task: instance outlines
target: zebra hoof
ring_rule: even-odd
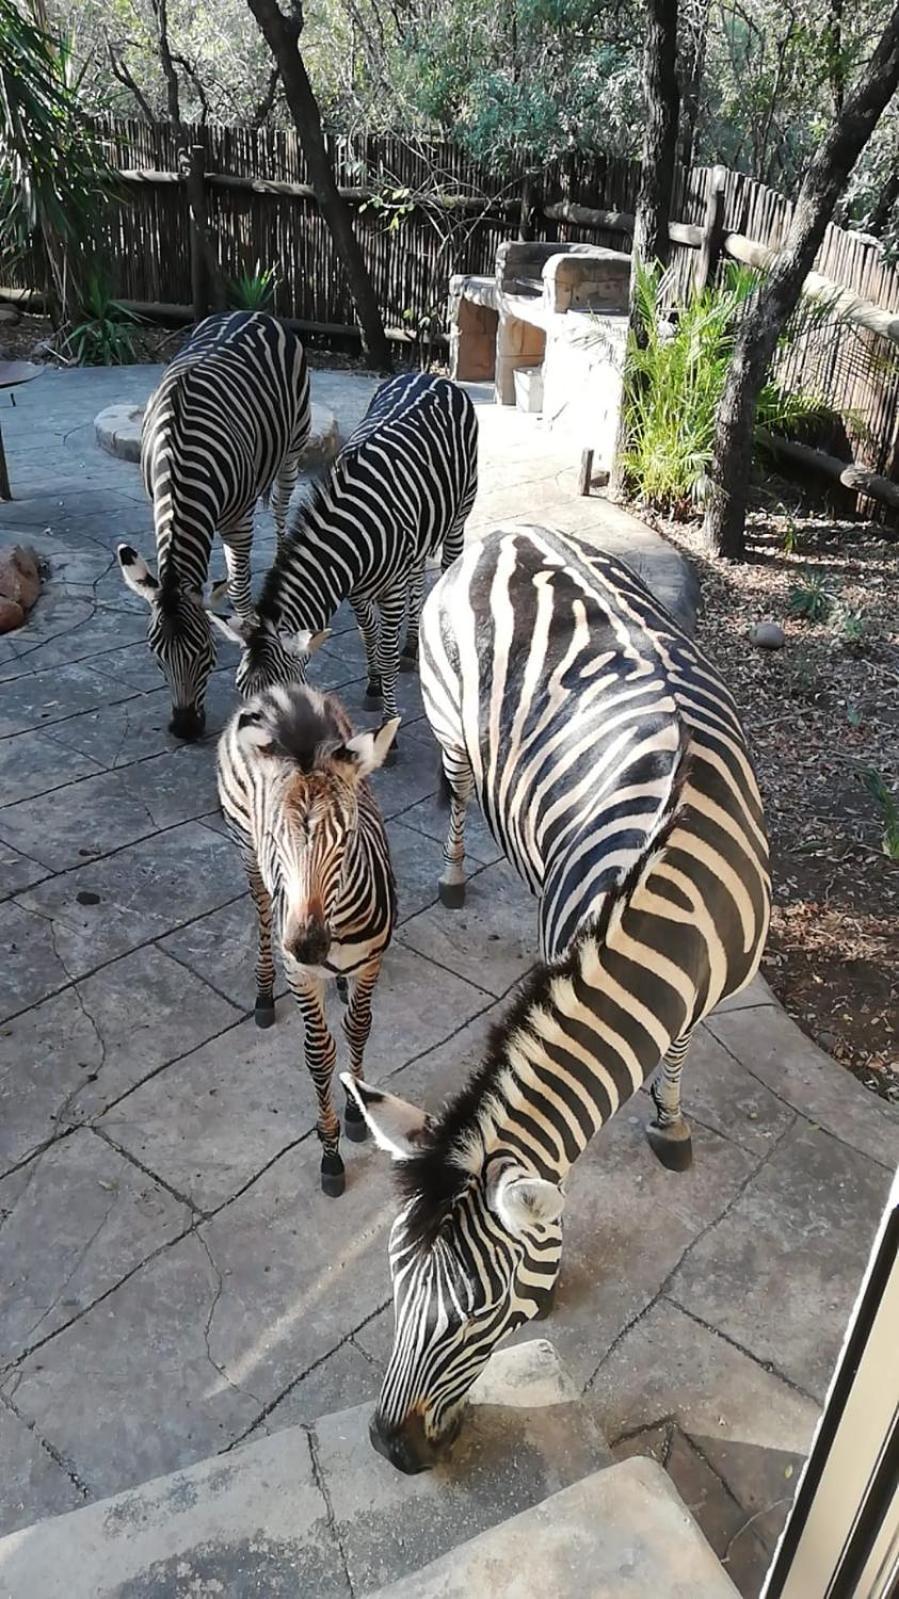
[[[447,909],[456,910],[463,908],[465,903],[465,883],[453,883],[440,880],[438,884],[438,891],[441,904]]]
[[[370,710],[382,709],[383,697],[381,680],[377,678],[370,678],[367,683],[363,700],[363,708]]]
[[[275,1023],[275,1007],[273,998],[269,996],[257,997],[254,1014],[256,1024],[259,1029],[267,1029]]]
[[[648,1141],[654,1153],[663,1166],[672,1171],[682,1172],[691,1168],[693,1159],[692,1138],[688,1123],[681,1117],[677,1123],[664,1127],[654,1120],[647,1127],[646,1132]]]
[[[344,1164],[340,1155],[323,1155],[321,1162],[321,1187],[324,1194],[329,1197],[339,1197],[344,1193],[346,1180]]]
[[[400,672],[405,673],[410,673],[416,671],[418,667],[418,657],[417,653],[408,653],[404,651],[400,656],[399,665]]]
[[[336,988],[338,996],[342,1004],[347,1005],[349,997],[347,979],[343,976],[336,977]]]
[[[359,1143],[364,1142],[368,1135],[368,1127],[362,1114],[355,1102],[347,1098],[344,1121],[346,1137],[351,1141]]]

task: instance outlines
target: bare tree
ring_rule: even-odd
[[[301,0],[295,4],[291,16],[284,15],[275,0],[248,0],[248,5],[270,47],[284,87],[285,97],[301,141],[309,172],[309,178],[347,276],[360,323],[363,347],[371,365],[386,372],[393,366],[376,293],[356,235],[348,205],[339,192],[321,124],[320,113],[299,46],[303,25]]]
[[[745,555],[744,529],[750,478],[756,404],[785,323],[798,302],[805,278],[811,269],[835,205],[856,162],[899,83],[899,9],[897,5],[868,64],[809,165],[782,251],[747,307],[737,338],[718,414],[704,536],[713,552],[741,560]]]

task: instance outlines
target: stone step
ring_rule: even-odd
[[[350,1599],[411,1573],[476,1535],[611,1463],[609,1454],[589,1409],[549,1343],[541,1338],[495,1354],[472,1393],[472,1407],[448,1461],[433,1472],[404,1477],[373,1451],[368,1438],[369,1404],[326,1416],[312,1426],[291,1427],[130,1491],[12,1534],[0,1540],[0,1597],[11,1599],[173,1599],[180,1595],[309,1599]]]
[[[417,1572],[379,1590],[371,1599],[645,1599],[656,1594],[666,1599],[734,1599],[737,1591],[681,1501],[667,1473],[652,1459],[635,1457],[584,1479],[472,1539]]]

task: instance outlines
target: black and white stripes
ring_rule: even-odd
[[[680,1070],[693,1030],[720,999],[744,986],[757,969],[768,925],[770,886],[761,801],[733,703],[714,669],[627,567],[581,540],[535,527],[518,527],[471,545],[430,595],[422,619],[422,688],[454,797],[443,893],[458,904],[463,890],[464,800],[476,789],[493,835],[537,895],[543,959],[494,1034],[486,1058],[463,1092],[433,1122],[403,1102],[361,1084],[354,1090],[376,1137],[399,1161],[405,1203],[390,1238],[397,1334],[372,1432],[376,1445],[404,1470],[420,1469],[453,1427],[460,1401],[501,1336],[548,1305],[559,1266],[564,1177],[595,1132],[661,1065],[649,1142],[665,1164],[678,1170],[690,1162],[690,1132],[680,1110]]]
[[[274,1022],[272,931],[279,942],[288,983],[300,1007],[305,1029],[305,1056],[318,1095],[318,1132],[322,1145],[322,1186],[331,1196],[343,1192],[344,1174],[339,1149],[339,1125],[330,1094],[336,1048],[325,1018],[325,993],[330,980],[336,979],[349,997],[345,1021],[352,1079],[359,1077],[371,1023],[372,996],[396,916],[395,892],[386,833],[367,778],[384,761],[397,725],[355,735],[338,700],[296,684],[277,686],[258,695],[234,715],[221,738],[218,751],[218,786],[223,811],[239,848],[257,913],[259,941],[256,969],[256,1022],[263,1028]],[[354,1101],[347,1106],[348,1135],[365,1135]]]
[[[203,597],[214,534],[218,529],[224,545],[230,598],[240,616],[250,616],[250,559],[255,501],[271,489],[273,514],[280,539],[310,425],[308,373],[301,341],[280,320],[260,313],[215,314],[201,323],[167,369],[146,410],[142,436],[142,472],[153,507],[158,563],[158,581],[130,545],[118,547],[124,579],[150,606],[149,643],[169,683],[173,707],[172,732],[189,739],[202,733],[206,687],[214,662],[212,635]]]
[[[303,676],[302,650],[294,648],[297,634],[307,637],[325,628],[341,601],[349,596],[363,637],[368,667],[368,703],[382,706],[386,720],[396,716],[396,679],[400,667],[399,632],[409,604],[404,663],[413,666],[417,657],[419,617],[426,559],[441,552],[444,569],[461,553],[465,524],[477,487],[477,424],[473,405],[464,391],[446,379],[417,374],[401,376],[384,384],[374,396],[365,418],[298,514],[261,592],[256,623],[239,629],[238,640],[246,646],[237,674],[238,689],[247,696],[269,684]]]

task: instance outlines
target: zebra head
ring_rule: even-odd
[[[398,717],[375,731],[355,734],[338,700],[298,684],[281,684],[254,697],[236,716],[235,736],[240,749],[258,773],[261,811],[259,818],[259,867],[276,910],[282,948],[286,958],[305,966],[319,967],[327,960],[332,938],[332,917],[340,892],[348,846],[359,826],[358,785],[383,763],[399,724]]]
[[[370,1429],[372,1445],[404,1473],[430,1468],[459,1429],[465,1397],[502,1337],[546,1309],[557,1277],[561,1253],[561,1217],[564,1201],[561,1187],[529,1170],[512,1150],[487,1155],[482,1142],[458,1139],[458,1106],[467,1104],[467,1091],[435,1119],[403,1100],[344,1075],[341,1080],[360,1108],[377,1144],[396,1160],[405,1201],[391,1228],[389,1247],[395,1322],[392,1352]]]
[[[119,544],[117,554],[122,574],[128,587],[145,601],[149,608],[148,643],[169,687],[172,703],[172,714],[168,729],[176,736],[189,741],[201,737],[205,727],[205,699],[209,678],[215,663],[215,653],[210,625],[200,591],[180,583],[173,569],[169,566],[161,584],[132,546]]]
[[[305,629],[290,633],[280,630],[273,622],[255,617],[243,620],[235,616],[224,618],[209,610],[208,617],[213,626],[232,643],[237,643],[242,651],[235,678],[236,687],[242,698],[248,699],[277,684],[305,683],[306,666],[309,659],[330,636],[330,628],[313,633]]]

